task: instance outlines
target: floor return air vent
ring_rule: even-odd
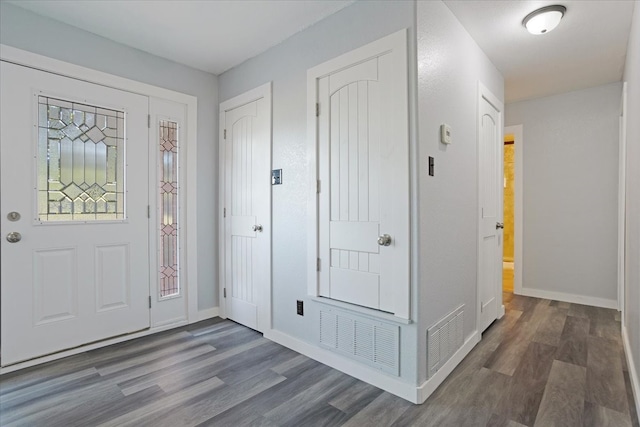
[[[429,378],[431,378],[462,345],[463,341],[464,311],[464,305],[462,305],[433,326],[427,330],[427,342],[428,358],[427,365]]]
[[[399,376],[399,326],[377,321],[361,316],[330,308],[322,308],[320,312],[320,346],[335,351],[395,376]]]

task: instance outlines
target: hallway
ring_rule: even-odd
[[[202,425],[221,426],[495,426],[638,426],[620,334],[619,313],[613,310],[505,294],[506,315],[485,332],[483,339],[430,398],[423,405],[414,405],[263,338],[259,333],[219,318],[74,356],[44,365],[0,377],[0,423],[4,426],[95,426],[99,425],[172,426]]]

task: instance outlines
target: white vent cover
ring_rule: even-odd
[[[377,321],[364,317],[331,308],[322,308],[320,312],[320,346],[331,349],[383,371],[398,376],[399,372],[399,330],[398,326]]]
[[[427,330],[428,370],[428,375],[430,379],[444,363],[463,345],[464,305],[462,305],[437,323]]]

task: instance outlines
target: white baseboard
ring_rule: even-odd
[[[612,309],[618,309],[618,304],[616,300],[605,299],[601,298],[578,295],[551,291],[528,288],[522,288],[520,289],[515,289],[514,293],[518,295],[547,299],[565,302],[574,303],[593,306]]]
[[[640,380],[637,372],[631,347],[629,339],[627,330],[623,322],[622,327],[622,336],[628,369],[631,384],[637,413],[640,414]]]
[[[385,374],[358,363],[345,358],[338,354],[303,341],[278,331],[272,329],[264,332],[264,337],[268,339],[342,372],[346,374],[368,383],[413,403],[419,403],[416,386],[412,384],[404,382],[397,378],[393,378]]]
[[[219,316],[219,307],[214,307],[207,309],[198,311],[197,316],[197,322],[211,318]]]
[[[480,340],[481,335],[476,330],[465,342],[462,346],[435,374],[435,375],[426,381],[417,389],[418,395],[418,401],[414,403],[423,403],[451,373],[457,366],[469,353],[477,345]]]

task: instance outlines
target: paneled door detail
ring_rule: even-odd
[[[479,328],[480,332],[484,331],[498,316],[498,310],[501,305],[502,269],[502,254],[503,250],[502,235],[502,203],[503,182],[502,161],[503,151],[500,109],[497,101],[490,102],[486,95],[481,94],[479,108],[479,133],[478,137],[479,149],[479,195],[480,207],[479,234],[478,294],[480,315]]]
[[[5,366],[107,338],[149,328],[149,272],[147,208],[148,202],[148,132],[147,128],[148,98],[141,96],[13,64],[1,62],[1,173],[2,275],[1,298],[2,303],[1,360]]]
[[[226,317],[259,331],[267,329],[270,281],[270,194],[271,190],[270,171],[271,146],[270,131],[270,102],[264,93],[254,91],[221,104],[221,124],[225,156],[224,179],[225,190],[224,217],[224,251],[225,285],[223,293]]]
[[[322,66],[316,79],[317,101],[318,174],[319,180],[318,235],[320,262],[318,295],[395,314],[400,317],[408,318],[409,266],[409,207],[408,114],[406,72],[406,42],[401,32],[339,58]]]

